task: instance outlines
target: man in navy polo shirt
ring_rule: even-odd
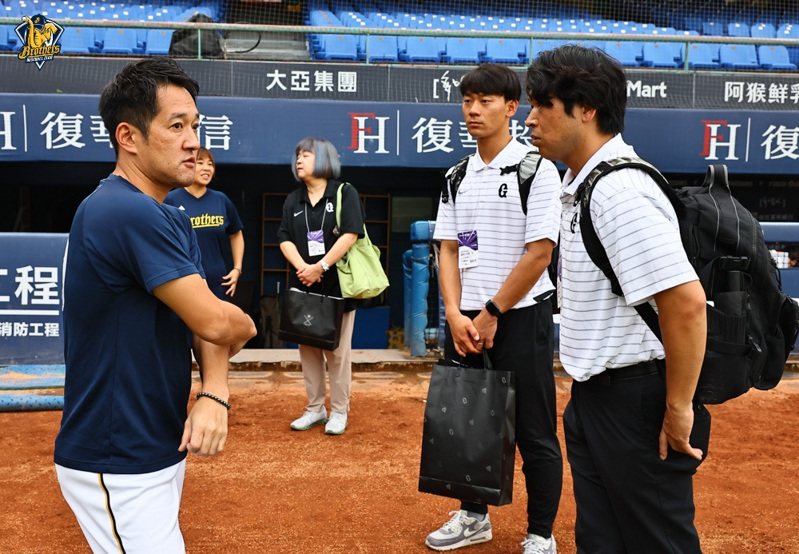
[[[56,470],[63,495],[73,511],[93,552],[185,552],[178,516],[187,452],[210,456],[223,449],[227,433],[228,386],[227,381],[228,360],[256,333],[252,319],[235,306],[216,298],[205,283],[197,241],[188,218],[175,208],[161,203],[171,188],[193,183],[199,116],[195,102],[199,86],[168,58],[151,58],[128,65],[103,89],[99,108],[117,155],[116,169],[79,206],[70,231],[65,267],[63,302],[66,372],[62,425],[55,444]],[[187,406],[191,384],[191,346],[202,370],[202,389],[188,417]]]

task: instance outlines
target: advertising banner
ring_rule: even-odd
[[[475,150],[475,143],[464,126],[459,104],[423,104],[375,102],[310,101],[302,102],[272,99],[204,97],[197,102],[201,114],[200,143],[213,152],[219,163],[269,165],[290,164],[295,144],[305,136],[325,137],[335,144],[346,166],[444,168]],[[767,111],[646,109],[628,109],[624,137],[645,158],[667,173],[703,173],[708,163],[726,163],[733,174],[792,175],[799,174],[799,112]],[[114,155],[108,133],[99,115],[96,95],[0,94],[0,161],[43,161],[113,162]],[[512,135],[529,144],[529,129],[523,125],[529,107],[522,105],[510,125]]]
[[[0,365],[21,364],[62,364],[64,360],[61,314],[61,293],[64,258],[68,234],[32,233],[0,233]]]

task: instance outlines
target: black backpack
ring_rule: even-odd
[[[220,37],[217,31],[211,30],[183,29],[178,29],[173,33],[170,45],[169,55],[173,57],[188,57],[197,58],[198,48],[198,33],[200,33],[201,58],[219,58],[223,57],[223,52]],[[186,22],[214,23],[213,19],[202,13],[196,13]]]
[[[779,273],[766,245],[760,224],[731,194],[726,165],[710,165],[702,186],[674,189],[654,166],[638,158],[620,158],[600,163],[577,189],[576,197],[580,204],[580,226],[583,242],[589,256],[611,282],[612,291],[619,296],[622,292],[604,249],[598,239],[589,212],[592,193],[598,180],[609,173],[624,168],[640,169],[650,175],[668,197],[677,215],[683,247],[702,284],[708,301],[707,314],[708,329],[706,352],[695,396],[697,401],[708,404],[719,404],[741,395],[753,387],[763,390],[774,388],[781,379],[786,361],[795,344],[799,330],[799,306],[782,292]],[[657,314],[650,304],[643,303],[635,308],[658,339],[662,341]]]
[[[522,212],[527,215],[527,202],[533,181],[541,161],[540,153],[529,150],[518,164],[501,168],[500,175],[516,173]],[[465,175],[470,155],[460,160],[446,172],[445,178],[441,193],[441,200],[443,204],[451,200],[454,204],[458,189]],[[557,268],[558,244],[552,251],[551,261],[547,269],[552,283],[557,284]],[[557,295],[552,295],[553,312],[558,313]]]
[[[500,175],[516,173],[522,210],[525,215],[527,214],[527,202],[532,183],[534,179],[541,160],[541,155],[533,151],[528,151],[518,164],[501,168]],[[468,162],[472,154],[461,159],[447,171],[441,193],[441,202],[446,203],[451,199],[454,204],[460,184],[466,173]]]

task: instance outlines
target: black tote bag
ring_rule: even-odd
[[[280,327],[278,335],[279,339],[328,350],[335,350],[339,343],[341,324],[344,311],[344,302],[342,298],[307,292],[292,287],[285,291],[281,306]]]
[[[510,371],[493,371],[487,358],[484,354],[487,369],[468,368],[451,361],[440,361],[433,369],[425,411],[419,482],[419,491],[458,499],[468,502],[502,505],[512,502],[513,479],[515,456],[515,374]]]

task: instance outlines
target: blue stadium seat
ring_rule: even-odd
[[[682,26],[686,30],[700,32],[702,31],[704,21],[701,15],[689,15],[684,18]]]
[[[325,35],[322,40],[323,49],[319,53],[321,58],[327,60],[331,60],[354,61],[358,59],[357,41],[354,35]]]
[[[12,49],[12,45],[9,40],[8,35],[8,27],[0,25],[0,51],[7,51]]]
[[[647,42],[643,44],[643,58],[642,65],[649,67],[658,67],[675,68],[680,66],[674,46],[680,46],[672,43],[656,42]]]
[[[694,69],[711,69],[719,67],[719,45],[706,43],[691,43],[686,54],[688,62],[689,68]]]
[[[750,37],[750,26],[744,22],[739,22],[737,21],[728,23],[727,28],[727,34],[732,37]]]
[[[590,39],[588,40],[573,41],[575,43],[586,48],[597,48],[604,51],[605,45],[605,41],[593,40]]]
[[[486,49],[485,40],[473,38],[453,37],[447,39],[446,44],[446,58],[451,63],[479,63],[482,55],[484,54]]]
[[[149,29],[147,32],[145,42],[145,49],[144,53],[148,55],[168,55],[172,37],[174,30],[160,29]]]
[[[486,62],[505,64],[515,64],[526,63],[527,57],[527,41],[520,39],[512,39],[490,38],[486,40],[486,50],[483,58]]]
[[[799,21],[797,24],[789,23],[784,23],[779,26],[777,30],[776,37],[779,38],[799,38]]]
[[[605,43],[605,52],[616,59],[623,65],[633,67],[640,66],[643,58],[643,44],[640,42],[626,41],[609,41]]]
[[[103,41],[103,45],[102,49],[103,53],[128,54],[139,52],[136,29],[124,28],[111,28],[106,30]]]
[[[441,62],[441,48],[439,44],[439,40],[434,37],[424,36],[410,36],[407,41],[403,58],[410,62]]]
[[[368,61],[375,62],[394,62],[398,61],[398,42],[396,36],[374,35],[368,35],[366,42],[366,54]]]
[[[90,27],[66,27],[59,42],[62,53],[87,54],[95,49],[94,29]]]
[[[701,31],[703,35],[718,36],[723,36],[724,34],[725,24],[720,21],[704,21],[702,25]]]
[[[753,24],[750,28],[750,36],[757,38],[776,38],[776,30],[773,24],[769,23],[759,23],[757,24]]]
[[[564,44],[564,41],[559,40],[555,39],[535,39],[532,43],[529,59],[532,60],[536,58],[540,52],[554,49]]]
[[[786,70],[794,70],[798,67],[793,63],[791,63],[788,50],[784,45],[761,45],[757,47],[760,65],[763,69]]]
[[[674,27],[653,27],[649,29],[649,34],[656,35],[667,35],[667,36],[680,34]]]
[[[720,46],[719,55],[719,60],[721,67],[737,69],[758,69],[760,66],[757,56],[757,52],[754,45],[750,44],[724,44]]]

